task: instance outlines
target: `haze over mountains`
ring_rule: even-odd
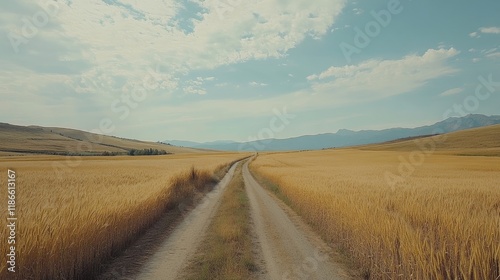
[[[370,130],[354,131],[346,129],[342,129],[334,133],[330,133],[314,135],[308,135],[284,139],[268,139],[249,142],[220,141],[200,143],[187,141],[165,140],[164,143],[168,143],[172,145],[178,146],[219,150],[260,151],[306,150],[320,149],[338,147],[342,147],[360,145],[377,143],[404,138],[438,134],[491,125],[500,124],[500,116],[488,116],[477,114],[471,114],[464,117],[453,117],[434,124],[415,128],[395,128],[380,130]]]
[[[235,151],[273,151],[296,150],[309,150],[370,144],[374,144],[399,139],[439,134],[492,125],[500,124],[500,116],[488,116],[476,114],[458,118],[450,118],[431,125],[414,128],[395,128],[380,130],[370,130],[354,131],[343,128],[335,133],[330,133],[314,135],[307,135],[285,139],[268,139],[244,143],[224,140],[202,143],[187,141],[165,140],[165,144],[134,140],[108,136],[99,136],[88,132],[65,128],[30,126],[19,126],[0,123],[0,154],[15,154],[30,153],[53,154],[70,154],[75,153],[87,155],[99,155],[105,152],[120,154],[125,154],[131,149],[152,149],[165,150],[170,153],[185,153],[200,152],[210,150]]]

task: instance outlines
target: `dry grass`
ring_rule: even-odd
[[[433,142],[435,145],[435,153],[443,154],[477,156],[500,156],[500,143],[499,139],[500,135],[500,125],[494,125],[490,126],[477,128],[454,132],[443,135],[420,139],[401,141],[395,141],[387,143],[368,145],[360,149],[367,150],[390,151],[411,151],[420,149],[416,143],[426,143]]]
[[[173,146],[150,142],[125,139],[90,133],[73,129],[18,126],[0,123],[0,141],[1,145],[0,150],[11,154],[20,153],[43,153],[47,154],[54,153],[94,154],[96,153],[100,154],[105,151],[125,154],[129,149],[153,149],[164,150],[170,153],[192,153],[203,152],[199,150]]]
[[[208,231],[202,247],[198,253],[195,259],[187,270],[187,275],[185,278],[193,280],[230,279],[252,279],[252,272],[255,268],[252,252],[252,241],[250,235],[250,220],[249,201],[246,195],[240,164],[236,170],[235,175],[229,184],[222,198],[220,206]]]
[[[9,162],[0,162],[0,168],[2,175],[8,167],[17,171],[18,241],[17,248],[18,252],[17,267],[19,271],[14,275],[6,272],[5,254],[0,257],[0,279],[88,279],[97,273],[103,261],[118,253],[167,211],[181,201],[189,200],[193,193],[215,182],[213,174],[241,156],[240,154],[189,154],[151,157],[101,157],[83,158],[81,164],[67,173],[60,180],[54,173],[51,166],[54,157],[8,157]],[[0,201],[7,201],[6,192],[1,192]],[[4,221],[7,215],[3,210],[0,217]],[[7,235],[6,228],[1,228],[2,236]],[[64,165],[64,158],[60,157],[60,162]]]
[[[296,153],[261,155],[251,165],[253,171],[278,185],[280,192],[300,215],[317,229],[327,241],[343,250],[361,267],[366,278],[374,279],[500,279],[500,157],[467,157],[444,155],[435,155],[427,157],[424,164],[416,167],[415,172],[394,188],[387,183],[384,176],[386,171],[397,174],[399,163],[398,157],[409,158],[410,152],[359,151],[347,149]]]
[[[63,128],[57,128],[51,127],[49,128],[42,128],[46,131],[51,131],[54,133],[61,134],[65,136],[73,139],[86,140],[91,140],[95,143],[110,148],[116,147],[124,150],[137,149],[153,149],[166,150],[167,152],[179,154],[180,153],[199,153],[203,150],[182,147],[172,146],[158,143],[136,140],[119,138],[110,136],[102,135],[99,137],[94,134],[78,130]]]

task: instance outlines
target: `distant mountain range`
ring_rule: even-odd
[[[330,133],[314,135],[309,135],[283,139],[271,139],[248,142],[220,141],[201,143],[187,141],[165,140],[164,143],[168,143],[172,145],[186,147],[218,150],[231,151],[273,151],[296,150],[312,150],[328,148],[352,146],[370,144],[383,142],[405,138],[439,134],[479,127],[500,124],[500,116],[488,116],[477,114],[471,114],[464,117],[454,117],[431,125],[414,128],[395,128],[380,130],[370,130],[354,131],[345,129],[341,129],[335,133]]]

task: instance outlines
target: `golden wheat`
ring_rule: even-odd
[[[500,177],[500,157],[466,157],[442,155],[428,156],[422,165],[416,166],[412,174],[393,187],[388,183],[384,175],[387,171],[398,175],[399,157],[409,158],[410,152],[381,152],[350,150],[331,150],[310,152],[261,155],[252,164],[252,171],[278,185],[281,193],[299,213],[318,230],[327,241],[340,246],[356,261],[369,279],[500,279]]]
[[[238,154],[194,154],[146,157],[93,157],[83,158],[80,164],[73,168],[64,169],[63,176],[57,176],[52,168],[53,162],[65,165],[65,157],[28,157],[8,158],[8,162],[0,162],[2,174],[9,168],[17,171],[17,206],[19,226],[17,234],[18,271],[14,274],[7,272],[5,254],[0,258],[0,279],[85,279],[96,274],[102,262],[123,248],[162,215],[166,209],[171,208],[178,202],[190,195],[194,188],[201,188],[210,181],[215,171],[242,156]],[[7,192],[3,191],[0,196],[2,206],[7,200]],[[6,220],[6,211],[2,211],[1,220]],[[6,228],[1,228],[2,236],[7,236]]]

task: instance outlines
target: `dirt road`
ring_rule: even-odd
[[[332,263],[329,256],[331,252],[328,246],[282,202],[273,197],[259,185],[249,172],[247,161],[243,168],[243,175],[248,196],[250,201],[252,222],[257,236],[255,242],[260,248],[262,260],[260,262],[264,267],[260,279],[319,279],[324,280],[349,279],[344,271],[338,266]]]
[[[287,206],[279,200],[271,195],[258,184],[249,172],[247,160],[242,169],[246,192],[249,198],[251,215],[252,235],[254,246],[253,251],[258,269],[255,273],[256,279],[277,279],[281,280],[294,279],[317,279],[326,280],[349,279],[348,275],[338,266],[331,261],[332,250]],[[184,270],[189,264],[204,238],[207,230],[220,204],[223,192],[233,176],[236,168],[235,163],[218,185],[180,222],[171,229],[166,237],[159,241],[157,237],[150,238],[150,243],[158,244],[153,252],[145,258],[136,268],[126,265],[127,260],[136,259],[138,254],[144,246],[140,242],[136,249],[121,257],[119,265],[113,266],[98,279],[103,280],[113,279],[130,280],[167,280],[181,279]],[[160,226],[156,231],[164,231],[164,226]]]
[[[205,233],[218,207],[223,191],[233,176],[236,165],[235,163],[226,175],[219,183],[212,192],[209,193],[203,200],[173,231],[165,242],[159,249],[150,259],[150,260],[141,271],[134,279],[145,280],[162,280],[177,279],[185,266],[196,251],[200,241],[202,241]]]

